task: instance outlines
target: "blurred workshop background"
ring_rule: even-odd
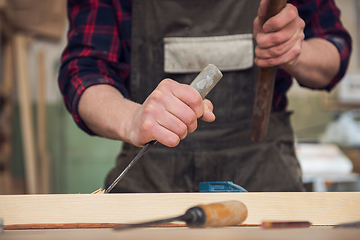
[[[113,141],[97,137],[90,137],[77,128],[70,115],[66,110],[57,83],[57,76],[60,63],[60,57],[66,43],[67,22],[66,17],[66,0],[0,0],[0,174],[0,194],[47,193],[89,193],[103,186],[105,175],[112,166],[121,148],[121,142]],[[342,21],[353,37],[353,52],[347,75],[331,94],[302,88],[296,82],[289,93],[289,110],[294,111],[292,119],[296,137],[296,151],[304,172],[303,179],[308,191],[360,191],[360,28],[360,0],[335,0],[342,12]]]

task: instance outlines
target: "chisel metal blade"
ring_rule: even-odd
[[[123,177],[130,169],[141,157],[149,148],[157,142],[158,141],[154,140],[146,144],[135,157],[123,171],[105,191],[104,193],[109,193],[114,187]]]

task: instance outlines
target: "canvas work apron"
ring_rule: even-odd
[[[300,167],[294,152],[293,133],[290,124],[290,113],[283,112],[271,115],[267,137],[261,143],[252,143],[250,139],[250,128],[257,78],[258,69],[253,63],[254,58],[253,21],[256,16],[260,0],[133,0],[132,23],[131,84],[131,100],[142,103],[164,78],[170,78],[188,85],[207,64],[212,63],[219,67],[224,76],[207,97],[213,103],[216,120],[210,124],[199,120],[197,130],[189,135],[176,147],[170,148],[158,143],[151,147],[115,187],[111,192],[189,192],[198,191],[199,182],[220,181],[232,181],[250,191],[303,191]],[[105,185],[109,186],[141,149],[125,142],[115,168],[108,174]]]

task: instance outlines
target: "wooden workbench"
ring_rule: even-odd
[[[275,229],[268,230],[255,227],[233,227],[231,228],[207,229],[171,228],[154,228],[136,229],[125,231],[115,231],[111,229],[70,229],[40,230],[9,230],[0,235],[0,239],[5,240],[57,240],[63,239],[86,240],[100,239],[105,240],[139,240],[146,239],[153,240],[218,240],[280,240],[358,240],[360,237],[360,230],[350,229],[334,229],[327,227],[316,227],[300,229]]]
[[[350,239],[360,239],[360,229],[332,229],[333,225],[360,220],[360,192],[355,192],[341,193],[180,193],[158,194],[105,194],[97,195],[83,194],[61,195],[28,195],[0,196],[0,216],[3,220],[5,225],[5,231],[0,235],[0,239],[100,239],[194,239],[279,239]],[[190,207],[200,204],[205,204],[227,200],[240,200],[248,207],[248,217],[242,226],[210,229],[190,229],[186,227],[163,227],[136,229],[124,231],[115,231],[111,229],[102,227],[110,227],[118,223],[128,223],[172,217],[183,214]],[[309,221],[313,223],[312,228],[292,229],[274,229],[266,230],[259,227],[263,220],[282,220]],[[54,229],[57,228],[80,228],[81,229]],[[8,230],[10,229],[26,229],[24,230]]]

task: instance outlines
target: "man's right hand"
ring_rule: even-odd
[[[140,147],[144,145],[152,140],[156,140],[165,145],[171,147],[178,145],[180,141],[197,128],[197,119],[200,118],[205,121],[210,122],[215,120],[215,116],[212,112],[213,106],[209,100],[202,99],[200,95],[195,89],[188,85],[179,83],[170,79],[164,79],[148,97],[142,105],[136,103],[124,98],[118,90],[109,85],[96,85],[88,88],[81,97],[79,104],[79,113],[81,117],[90,129],[99,135],[107,138],[125,141]]]

